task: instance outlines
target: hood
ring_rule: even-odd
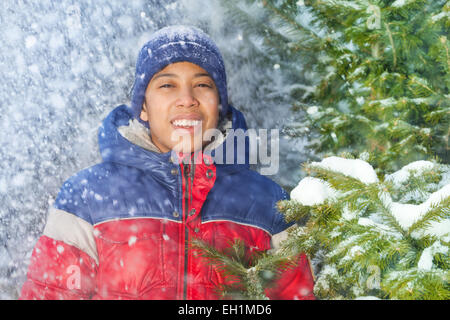
[[[103,122],[99,129],[98,135],[99,147],[103,162],[112,162],[137,168],[144,171],[157,169],[159,170],[164,169],[170,170],[174,166],[169,162],[172,152],[163,153],[153,144],[150,138],[148,128],[136,120],[131,109],[125,105],[120,105],[110,112]],[[229,173],[249,168],[249,140],[247,136],[245,138],[245,143],[240,145],[237,143],[239,139],[234,135],[230,129],[247,131],[247,127],[245,119],[242,113],[230,105],[227,119],[223,121],[220,129],[223,133],[223,139],[219,139],[211,143],[205,148],[204,153],[210,155],[214,160],[216,167]]]

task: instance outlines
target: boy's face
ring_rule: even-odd
[[[218,91],[213,80],[205,70],[198,65],[188,62],[178,62],[169,65],[154,75],[149,83],[145,93],[145,102],[140,116],[142,120],[149,122],[152,141],[163,153],[173,150],[178,152],[189,153],[200,149],[207,141],[203,141],[203,134],[206,130],[216,128],[218,123],[219,113],[219,96]]]

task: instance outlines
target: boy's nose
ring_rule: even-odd
[[[180,94],[177,101],[177,106],[188,107],[194,107],[199,105],[199,103],[197,99],[196,99],[193,91],[192,88],[182,88],[179,93]]]

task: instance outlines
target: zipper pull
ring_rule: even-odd
[[[183,164],[183,169],[185,178],[188,178],[190,174],[190,164]]]

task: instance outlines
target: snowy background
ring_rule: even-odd
[[[134,65],[139,49],[153,31],[170,24],[191,24],[202,28],[210,34],[222,51],[226,62],[230,98],[233,104],[246,115],[249,128],[282,128],[289,120],[289,102],[286,94],[282,67],[275,62],[273,69],[266,67],[244,39],[242,30],[236,26],[217,0],[184,0],[176,1],[144,0],[54,0],[3,0],[0,9],[0,71],[2,78],[0,85],[0,167],[0,299],[16,299],[24,280],[31,251],[45,224],[47,209],[55,197],[63,181],[76,172],[99,161],[97,142],[97,128],[104,117],[116,106],[128,102],[134,74]],[[289,140],[281,135],[280,146],[280,172],[270,177],[288,189],[296,185],[300,176],[299,166],[305,159],[302,142]],[[256,15],[258,8],[251,8]],[[256,39],[252,46],[259,45]]]

